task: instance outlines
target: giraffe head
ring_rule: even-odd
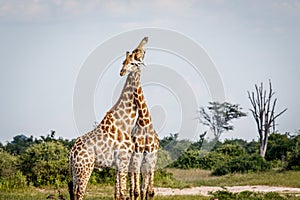
[[[143,48],[143,47],[148,41],[148,37],[144,37],[137,47],[131,54],[127,51],[125,60],[123,62],[123,66],[120,72],[120,76],[124,76],[126,73],[127,72],[133,72],[139,70],[141,65],[144,65],[144,59],[145,51]]]

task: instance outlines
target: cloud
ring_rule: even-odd
[[[33,19],[37,17],[44,17],[48,15],[50,11],[49,8],[39,1],[35,0],[25,1],[17,1],[11,0],[13,1],[7,1],[0,3],[0,16],[7,19],[11,19],[24,20]]]
[[[178,15],[188,11],[188,9],[192,9],[192,6],[195,0],[188,0],[183,2],[178,0],[162,0],[148,1],[144,0],[140,1],[122,0],[109,1],[101,0],[79,1],[75,0],[51,0],[47,1],[35,0],[25,0],[23,1],[13,0],[0,2],[0,16],[4,19],[19,21],[25,21],[34,20],[38,21],[43,20],[70,18],[84,17],[86,15],[90,15],[102,17],[107,14],[107,17],[116,17],[121,16],[126,17],[130,17],[141,15],[149,15],[154,17],[158,14],[170,13]]]

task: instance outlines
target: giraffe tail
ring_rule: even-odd
[[[74,196],[73,185],[73,181],[71,181],[68,183],[68,187],[70,196],[70,200],[74,200]]]
[[[68,184],[68,189],[70,197],[70,200],[74,200],[75,199],[74,196],[73,177],[73,159],[71,151],[73,150],[70,151],[69,161],[70,169],[69,167],[70,172],[69,170],[70,174],[70,180]]]

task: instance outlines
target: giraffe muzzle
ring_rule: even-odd
[[[126,72],[124,69],[121,69],[120,74],[120,76],[124,76]]]

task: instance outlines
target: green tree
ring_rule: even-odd
[[[7,190],[26,187],[25,186],[27,185],[26,178],[21,172],[17,169],[18,157],[10,154],[2,149],[0,149],[0,190]]]
[[[187,140],[178,140],[178,133],[172,134],[171,132],[170,136],[167,136],[160,140],[160,145],[161,149],[168,152],[171,159],[173,161],[181,156],[184,152],[191,144],[191,142]]]
[[[168,146],[174,145],[172,146],[176,145],[178,137],[179,134],[177,133],[174,134],[170,133],[170,136],[166,136],[162,139],[160,140],[160,144],[161,148],[167,149],[171,147]]]
[[[204,107],[200,107],[199,114],[199,121],[204,125],[208,126],[213,133],[216,139],[219,141],[220,137],[223,132],[233,130],[234,128],[233,124],[231,123],[233,119],[237,119],[241,117],[246,116],[246,113],[242,112],[242,108],[237,104],[232,104],[228,102],[222,102],[224,103],[216,102],[209,102],[209,104],[206,110]]]
[[[34,143],[33,138],[33,136],[29,137],[26,136],[22,134],[20,135],[15,136],[11,142],[7,143],[6,147],[5,145],[5,150],[10,153],[14,155],[19,155],[23,153],[28,147]]]
[[[35,186],[46,185],[54,185],[59,186],[63,182],[67,182],[69,177],[68,156],[68,149],[64,145],[59,142],[54,141],[45,142],[37,143],[32,145],[24,152],[20,158],[20,170],[28,177],[28,181],[32,182]]]
[[[17,165],[17,157],[12,155],[7,152],[6,152],[2,149],[0,149],[0,177],[2,178],[6,178],[10,176],[15,174],[17,170],[16,163]]]
[[[271,133],[268,140],[268,145],[265,157],[267,161],[268,159],[269,161],[274,160],[280,160],[287,156],[287,153],[292,151],[294,146],[293,140],[290,138],[288,133],[284,134],[275,133]]]
[[[288,163],[287,168],[288,169],[300,170],[300,138],[299,131],[297,136],[296,136],[292,139],[294,144],[291,152],[288,152],[287,159]]]

